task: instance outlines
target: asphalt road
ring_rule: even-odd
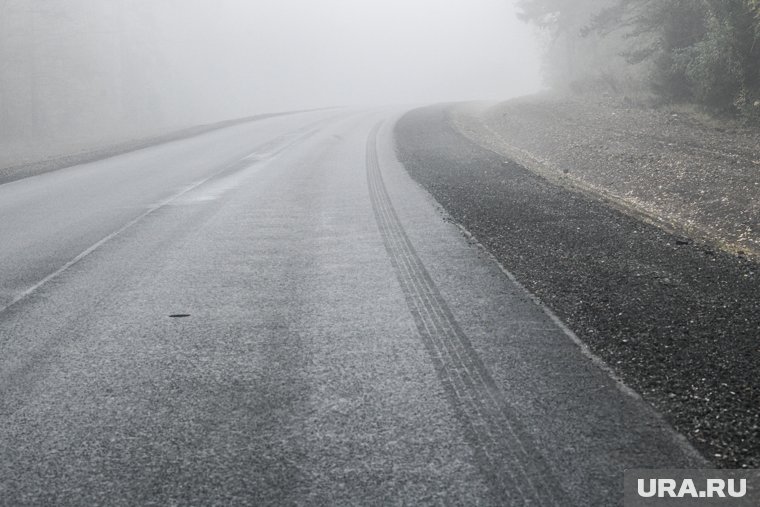
[[[313,112],[265,119],[0,186],[0,505],[364,505],[369,504],[608,505],[620,502],[624,468],[705,466],[705,462],[643,402],[609,376],[551,314],[535,303],[487,254],[442,217],[434,200],[411,180],[395,157],[392,129],[395,113]]]

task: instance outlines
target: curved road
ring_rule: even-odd
[[[456,227],[443,219],[432,199],[411,181],[394,156],[393,112],[319,112],[269,118],[0,186],[0,505],[350,505],[373,504],[610,505],[622,499],[622,472],[627,468],[706,466],[700,457],[639,399],[605,373],[562,326]]]

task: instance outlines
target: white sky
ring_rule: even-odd
[[[253,98],[255,110],[273,110],[337,105],[429,103],[441,101],[503,99],[536,91],[540,86],[540,51],[532,30],[515,17],[513,0],[234,0],[164,0],[173,22],[166,35],[169,44],[174,45],[180,59],[186,59],[188,85],[216,92],[221,87],[228,98]]]

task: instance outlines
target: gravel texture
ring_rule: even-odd
[[[551,308],[632,387],[659,410],[709,458],[722,467],[760,467],[760,294],[758,290],[758,263],[750,257],[736,255],[651,224],[590,193],[553,182],[465,138],[452,123],[452,106],[438,106],[409,112],[396,125],[398,155],[411,175],[436,198],[451,218],[465,227],[534,294]],[[621,178],[630,187],[641,179]]]
[[[458,129],[475,142],[504,155],[556,182],[603,196],[613,204],[670,230],[707,241],[720,248],[760,259],[760,130],[745,128],[733,123],[711,119],[684,108],[644,108],[610,98],[601,97],[594,100],[569,96],[539,95],[509,101],[490,107],[460,107],[452,110],[452,117]]]

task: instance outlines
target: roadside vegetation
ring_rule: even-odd
[[[604,92],[620,94],[633,101],[695,103],[714,114],[735,116],[749,123],[760,124],[760,0],[523,0],[519,2],[522,19],[542,29],[547,36],[546,75],[549,85],[556,89],[578,92]]]
[[[760,251],[760,0],[521,0],[521,16],[546,35],[545,78],[552,91],[494,104],[462,104],[446,108],[449,131],[445,143],[416,139],[414,149],[403,141],[413,134],[431,136],[440,113],[432,109],[411,112],[397,124],[400,155],[411,175],[431,192],[457,223],[461,224],[631,386],[719,468],[760,467],[759,357],[757,336],[760,301],[757,292]],[[439,152],[468,153],[467,160],[447,167]]]

